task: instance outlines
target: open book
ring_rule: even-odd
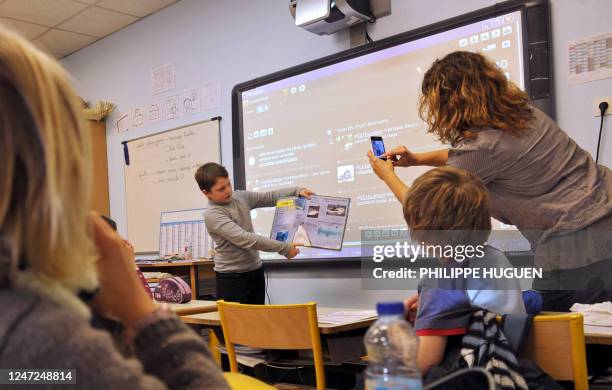
[[[314,195],[310,199],[293,197],[280,199],[277,203],[270,238],[284,242],[292,242],[301,244],[306,247],[310,247],[334,250],[341,250],[347,221],[350,202],[350,198],[319,196]]]

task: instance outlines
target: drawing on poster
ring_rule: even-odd
[[[130,122],[129,113],[124,113],[126,114],[120,114],[116,122],[116,128],[118,133],[127,132],[130,128]]]
[[[179,115],[179,111],[178,96],[174,95],[165,98],[165,104],[164,106],[166,115],[166,119],[174,119],[178,117]]]
[[[162,103],[158,101],[150,104],[148,113],[149,121],[154,123],[158,122],[162,120]]]
[[[144,113],[145,111],[143,107],[137,107],[132,110],[131,109],[132,115],[132,126],[135,127],[139,127],[144,125],[145,123],[145,115]]]
[[[175,69],[174,64],[166,64],[153,69],[152,69],[151,73],[152,93],[154,95],[163,92],[171,90],[175,88]]]
[[[181,107],[183,115],[188,115],[199,112],[201,110],[200,103],[200,90],[196,88],[182,92],[181,97],[181,103],[182,101]]]

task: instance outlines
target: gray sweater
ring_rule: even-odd
[[[448,164],[471,172],[483,180],[489,192],[492,216],[500,221],[515,225],[536,249],[536,265],[543,266],[546,271],[582,267],[592,262],[610,258],[610,250],[606,247],[612,227],[612,170],[602,165],[597,165],[588,153],[582,149],[550,118],[538,109],[533,108],[533,118],[529,131],[519,137],[512,136],[499,130],[491,129],[476,130],[477,138],[463,140],[449,150]]]
[[[108,332],[93,329],[86,318],[51,299],[28,290],[3,287],[0,291],[0,305],[2,312],[0,323],[0,368],[27,369],[39,368],[76,369],[76,384],[70,388],[81,389],[229,389],[220,371],[213,361],[204,341],[177,318],[161,319],[144,327],[135,337],[134,344],[136,358],[124,358],[115,347]],[[56,385],[39,386],[35,388],[56,388]]]
[[[294,187],[262,193],[246,191],[235,191],[228,204],[221,204],[211,201],[205,213],[205,221],[207,229],[215,243],[216,254],[214,258],[215,265],[214,269],[218,272],[247,272],[255,270],[263,266],[258,251],[275,252],[285,255],[290,251],[290,243],[283,243],[254,233],[250,212],[253,208],[272,207],[276,205],[277,200],[284,197],[299,196],[300,188]]]

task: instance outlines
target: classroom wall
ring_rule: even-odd
[[[221,125],[223,164],[232,169],[231,110],[230,93],[234,84],[350,48],[348,32],[321,37],[295,27],[288,11],[287,1],[269,0],[231,0],[215,1],[183,0],[66,58],[62,61],[74,76],[78,92],[88,101],[109,100],[117,103],[119,113],[135,106],[151,102],[150,73],[152,68],[172,62],[176,65],[176,91],[218,80],[222,87],[222,106],[217,109],[119,134],[115,133],[110,122],[107,131],[111,215],[118,223],[120,232],[126,233],[126,219],[121,141],[176,127],[219,115],[224,118]],[[557,118],[561,126],[584,148],[594,153],[599,122],[591,114],[593,98],[612,94],[612,79],[571,86],[567,84],[566,44],[568,40],[610,31],[608,0],[551,0]],[[296,302],[315,300],[327,306],[354,307],[371,307],[376,301],[404,297],[407,293],[396,291],[362,291],[358,275],[344,272],[341,279],[332,270],[322,269],[305,271],[284,270],[269,272],[269,293],[273,303]],[[392,15],[380,19],[375,25],[369,26],[370,35],[376,40],[494,4],[491,0],[392,0]],[[603,163],[610,166],[612,162],[612,126],[608,121],[602,141]]]

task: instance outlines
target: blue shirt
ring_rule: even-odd
[[[467,278],[459,280],[423,279],[419,286],[419,304],[415,324],[416,333],[420,336],[429,335],[456,335],[466,333],[472,313],[480,309],[484,309],[499,314],[522,314],[526,313],[519,282],[515,279],[481,279]],[[450,265],[444,266],[497,267],[513,267],[503,253],[497,249],[487,246],[481,259],[470,259],[462,264],[454,262]]]

